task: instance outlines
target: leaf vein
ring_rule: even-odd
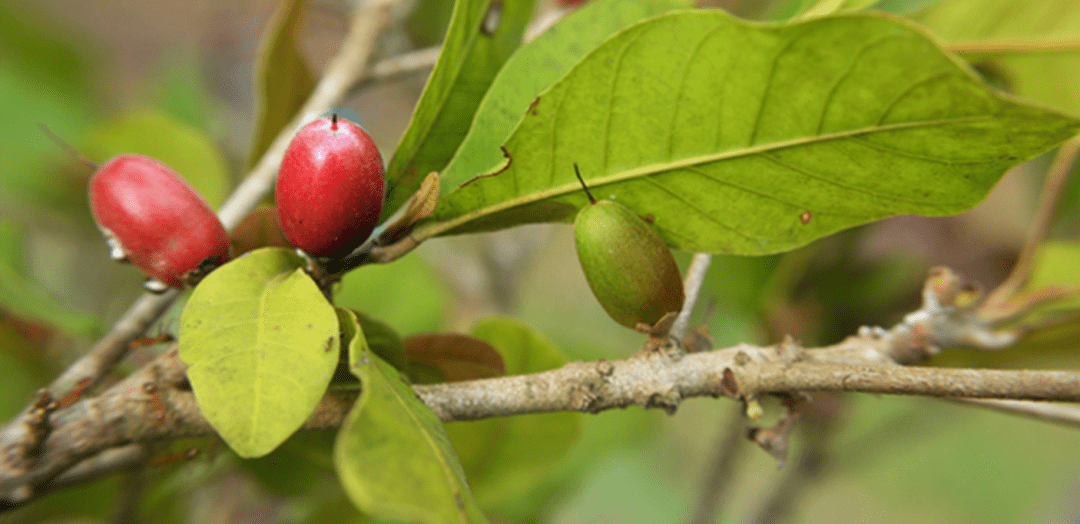
[[[745,238],[752,240],[759,241],[763,240],[763,238],[751,235],[734,226],[728,224],[720,220],[711,214],[700,208],[693,202],[651,177],[645,177],[644,180],[662,190],[681,202],[688,208],[693,210],[710,221]]]
[[[705,178],[716,183],[729,186],[742,191],[756,195],[762,198],[775,201],[801,211],[809,211],[817,215],[830,215],[855,218],[864,218],[860,215],[820,210],[815,207],[784,199],[774,195],[740,184],[731,181],[714,175],[696,167],[688,167],[687,170],[696,173]]]
[[[668,128],[667,154],[666,158],[669,162],[674,154],[674,143],[676,124],[679,113],[683,106],[681,101],[689,73],[695,63],[694,59],[701,51],[707,41],[725,27],[718,25],[700,37],[693,49],[689,52],[683,66],[678,85],[674,99],[674,107]]]
[[[611,73],[610,82],[608,90],[607,106],[604,111],[604,128],[601,142],[602,146],[601,163],[601,173],[607,173],[608,163],[608,150],[611,144],[610,135],[611,137],[612,110],[625,57],[629,50],[640,38],[642,34],[638,34],[633,38],[628,39],[619,51],[611,69]]]
[[[875,197],[893,201],[919,205],[935,204],[956,205],[952,203],[934,203],[906,198],[854,186],[816,174],[809,170],[783,161],[773,155],[766,153],[762,153],[761,157],[765,158],[783,167],[799,173],[824,183],[845,189],[851,191],[866,194]]]
[[[823,102],[822,107],[814,133],[816,135],[820,134],[828,111],[832,105],[836,92],[839,88],[850,76],[866,52],[884,42],[902,37],[900,35],[888,35],[862,44],[852,58],[845,70],[838,76],[830,87]]]
[[[889,114],[899,103],[916,89],[939,79],[954,75],[956,71],[944,70],[942,72],[924,77],[923,79],[913,82],[893,98],[882,110],[881,114],[875,123],[880,126],[885,121]]]
[[[853,141],[871,148],[887,153],[909,158],[948,165],[973,165],[994,163],[1001,159],[996,158],[985,160],[962,160],[950,159],[920,154],[906,151],[885,145],[875,143],[862,137],[852,137]]]

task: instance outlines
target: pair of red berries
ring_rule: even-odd
[[[168,166],[152,158],[133,154],[114,157],[99,168],[90,181],[89,197],[94,218],[110,246],[114,258],[129,260],[163,286],[183,287],[230,258],[229,235],[214,212],[196,190]],[[278,176],[276,195],[280,223],[285,237],[295,246],[312,256],[334,258],[345,256],[363,243],[373,230],[381,213],[385,191],[385,172],[378,149],[368,134],[359,125],[335,116],[310,122],[300,130],[287,148]]]

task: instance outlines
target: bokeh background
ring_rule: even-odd
[[[134,2],[125,0],[16,0],[0,3],[0,269],[0,415],[7,419],[111,324],[141,291],[139,270],[111,263],[84,201],[89,169],[50,140],[41,124],[95,161],[132,151],[158,156],[189,178],[216,207],[243,175],[252,138],[256,98],[252,80],[262,32],[277,4],[272,0]],[[820,397],[821,412],[800,424],[785,465],[738,437],[737,457],[718,522],[753,521],[772,500],[787,504],[781,520],[797,522],[1076,522],[1080,517],[1080,431],[940,401],[856,395]],[[943,218],[899,217],[835,235],[787,255],[756,258],[717,257],[712,264],[695,325],[706,325],[718,348],[741,342],[772,343],[789,333],[809,346],[836,342],[863,325],[891,325],[918,306],[920,284],[929,266],[946,265],[990,288],[1006,276],[1028,227],[1048,158],[1011,171],[983,204],[962,216]],[[513,315],[541,332],[570,359],[625,358],[639,346],[642,338],[609,320],[594,300],[577,265],[569,226],[555,225],[436,240],[392,265],[362,268],[347,278],[337,302],[383,318],[403,334],[464,330],[490,315]],[[627,523],[686,522],[702,495],[704,481],[732,432],[743,433],[747,422],[731,400],[688,400],[674,416],[635,408],[583,417],[575,446],[553,462],[540,481],[510,487],[496,505],[502,522]],[[24,509],[0,514],[0,522],[237,522],[361,522],[337,489],[328,455],[313,452],[329,435],[297,436],[292,449],[244,464],[207,438],[161,448],[162,455],[196,445],[201,456],[43,498]],[[343,106],[358,115],[388,159],[408,123],[428,71],[367,86]],[[930,363],[951,366],[1074,368],[1080,363],[1077,331],[1072,329],[996,355],[956,349]],[[380,51],[381,58],[437,44],[452,2],[423,0],[403,3]],[[347,2],[311,0],[299,46],[313,71],[322,69],[345,33]],[[712,3],[749,18],[784,18],[810,2],[776,0]],[[1076,241],[1076,189],[1064,204],[1054,236]],[[930,3],[891,1],[880,6],[904,15]],[[176,331],[175,311],[156,325],[152,334]],[[987,62],[985,71],[1006,88],[1014,87]],[[1068,111],[1078,100],[1039,100]],[[149,350],[131,356],[130,368],[152,357]],[[780,407],[766,404],[766,423],[777,418]],[[539,10],[557,9],[554,1],[540,1]],[[1080,18],[1064,23],[1080,29]]]

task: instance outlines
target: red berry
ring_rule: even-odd
[[[228,234],[214,212],[198,192],[172,169],[155,159],[140,155],[126,154],[111,159],[99,168],[90,180],[89,198],[95,220],[112,248],[114,258],[127,259],[159,282],[171,287],[183,287],[185,275],[192,271],[203,271],[228,260],[230,245]]]
[[[285,152],[277,180],[276,197],[279,218],[284,235],[294,245],[312,256],[337,258],[346,255],[362,244],[376,226],[383,204],[385,188],[385,171],[379,151],[370,136],[358,124],[335,117],[323,118],[307,124],[295,136]]]

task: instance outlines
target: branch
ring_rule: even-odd
[[[772,348],[742,345],[731,348],[682,356],[653,353],[618,361],[576,362],[548,372],[475,381],[415,387],[420,397],[445,421],[471,420],[532,413],[563,411],[597,412],[636,405],[674,412],[683,399],[700,396],[750,398],[777,393],[842,391],[887,394],[917,395],[952,398],[994,398],[1048,400],[1080,402],[1080,371],[1016,371],[926,368],[876,364],[851,364],[832,362],[834,353],[846,355],[851,348],[834,347],[806,351],[806,361],[788,361]],[[875,351],[872,346],[852,340],[845,345],[860,345],[869,353]]]
[[[643,351],[625,360],[571,363],[547,372],[474,381],[414,386],[419,397],[445,422],[555,411],[596,412],[635,405],[674,412],[684,399],[699,396],[727,396],[749,401],[767,394],[788,394],[804,391],[845,391],[932,396],[946,398],[1080,401],[1080,371],[1015,371],[905,367],[897,362],[917,362],[945,347],[979,344],[999,349],[1019,339],[1015,336],[1003,336],[980,319],[978,307],[963,308],[954,305],[971,286],[946,268],[934,268],[924,287],[924,305],[891,329],[867,328],[835,345],[807,350],[790,339],[774,346],[741,345],[684,355],[672,347]],[[35,444],[18,455],[0,455],[0,501],[17,504],[34,497],[38,488],[81,461],[116,446],[212,434],[213,430],[200,411],[186,379],[186,367],[173,349],[97,396],[61,407],[46,394],[39,395],[23,428]],[[302,428],[325,429],[339,426],[357,397],[357,390],[330,390]],[[8,435],[4,435],[4,449],[12,449]],[[998,409],[1014,409],[1007,404],[998,404]]]
[[[896,364],[888,354],[910,354],[912,346],[927,343],[927,335],[943,328],[927,328],[941,320],[927,312],[934,309],[926,306],[890,330],[865,329],[837,345],[805,350],[791,341],[766,347],[743,344],[734,347],[684,355],[676,351],[644,351],[622,361],[574,362],[547,372],[474,381],[414,386],[418,396],[444,421],[473,420],[510,415],[559,411],[596,412],[635,405],[674,412],[685,398],[727,396],[747,400],[769,394],[805,391],[847,391],[944,397],[1080,401],[1080,371],[1013,371],[906,367]],[[47,416],[46,430],[31,467],[12,473],[6,468],[0,476],[0,492],[9,503],[19,503],[35,496],[35,490],[80,461],[111,448],[136,443],[213,434],[213,430],[200,411],[185,378],[186,368],[173,349],[94,398],[84,399]],[[339,426],[357,397],[357,390],[330,390],[302,428],[327,429]]]

